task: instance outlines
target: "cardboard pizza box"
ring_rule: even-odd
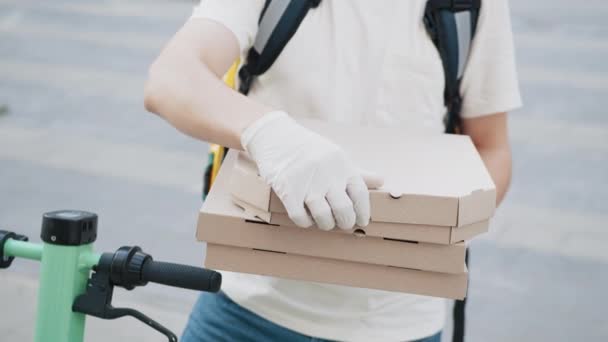
[[[334,231],[353,234],[411,241],[441,244],[452,244],[468,240],[489,230],[489,219],[457,227],[424,224],[394,223],[377,221],[373,219],[367,227],[356,227],[350,230],[343,230],[335,229]],[[237,197],[238,190],[252,185],[252,191],[242,191],[238,193],[253,195],[257,191],[264,191],[268,194],[272,193],[269,187],[256,175],[253,182],[246,181],[247,173],[243,174],[243,169],[251,167],[252,162],[241,153],[232,150],[227,156],[220,173],[230,173],[230,182],[228,186],[232,196],[232,201],[246,212],[253,219],[280,226],[295,226],[285,212],[269,212],[259,208],[260,202],[252,204],[259,197],[253,196]],[[221,187],[224,189],[226,181],[222,181]],[[273,203],[280,203],[277,197]]]
[[[306,256],[247,248],[208,244],[205,266],[212,269],[239,272],[297,280],[325,283],[406,293],[455,299],[463,299],[466,295],[468,282],[466,266],[462,265],[462,273],[452,274],[415,270],[404,268],[377,265]]]
[[[460,227],[456,227],[378,222],[372,221],[367,227],[356,227],[349,230],[333,229],[330,233],[354,234],[358,236],[375,237],[447,245],[469,240],[476,236],[488,231],[490,221],[486,220]],[[232,196],[232,202],[244,210],[248,220],[269,223],[276,226],[287,227],[296,227],[285,213],[270,213],[264,212],[253,206]],[[216,192],[224,195],[230,186],[230,180],[234,178],[232,174],[235,169],[238,153],[229,153],[226,157],[208,197],[213,197]],[[205,201],[199,215],[199,230],[203,217],[202,212],[208,210],[207,207],[217,207],[214,201]],[[221,209],[214,208],[215,213]],[[235,209],[232,214],[238,213]],[[314,225],[311,229],[317,229]]]
[[[370,192],[372,221],[377,222],[402,223],[459,227],[486,220],[492,217],[495,209],[496,188],[474,145],[468,136],[440,134],[428,135],[406,132],[402,128],[388,127],[365,127],[326,123],[310,120],[299,120],[300,123],[340,145],[358,166],[380,174],[384,177],[385,183],[381,188]],[[278,213],[286,213],[282,203],[259,176],[255,165],[244,153],[240,153],[232,182],[231,192],[233,196],[257,208],[263,212]]]
[[[260,249],[278,252],[335,259],[448,273],[461,273],[465,258],[466,245],[462,242],[451,245],[423,243],[379,236],[367,236],[361,232],[346,234],[341,230],[323,231],[316,228],[301,228],[290,225],[281,226],[261,222],[233,202],[227,185],[234,157],[228,156],[224,163],[208,196],[200,212],[197,233],[197,238],[208,243]],[[448,232],[451,228],[439,227],[437,229]],[[373,233],[382,234],[382,226]]]

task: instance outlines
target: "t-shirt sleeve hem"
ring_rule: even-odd
[[[237,32],[230,27],[224,22],[216,18],[208,16],[202,16],[198,15],[200,16],[192,16],[188,19],[191,20],[197,20],[201,19],[213,21],[213,22],[217,23],[228,30],[234,37],[236,39],[237,43],[239,46],[239,50],[242,54],[243,51],[248,48],[247,45],[247,38],[239,35],[238,36]]]
[[[461,112],[461,117],[465,119],[470,118],[475,118],[499,113],[506,112],[510,112],[518,109],[522,107],[522,102],[521,97],[518,95],[507,101],[489,103],[479,102],[475,102],[471,101],[468,103],[463,104]]]
[[[220,24],[229,30],[236,38],[239,45],[239,51],[243,54],[252,45],[252,41],[257,29],[257,17],[245,12],[249,9],[226,4],[216,1],[208,1],[194,7],[190,20],[203,19],[211,20]]]

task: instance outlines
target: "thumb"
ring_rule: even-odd
[[[376,173],[366,170],[360,169],[359,171],[364,181],[368,188],[369,189],[377,189],[383,186],[384,182],[384,177]]]

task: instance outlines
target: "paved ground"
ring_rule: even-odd
[[[100,214],[99,250],[112,250],[124,244],[139,244],[158,258],[193,264],[201,263],[205,247],[194,240],[194,228],[206,145],[181,136],[157,118],[143,112],[141,92],[147,66],[169,36],[188,16],[192,3],[187,1],[68,1],[0,0],[0,104],[8,105],[8,111],[0,110],[0,226],[23,232],[37,240],[41,213],[58,208],[82,208]],[[608,26],[604,25],[608,12],[608,2],[596,0],[577,6],[573,1],[538,1],[511,0],[525,108],[512,114],[511,124],[515,161],[514,187],[495,220],[492,233],[474,242],[469,317],[469,341],[608,341],[608,326],[604,311],[608,304],[606,289],[608,282],[608,204],[608,117],[602,100],[608,95]],[[9,271],[0,271],[0,329],[3,341],[30,340],[35,301],[37,264],[21,260]],[[180,332],[195,294],[150,286],[131,293],[118,293],[119,304],[136,306]],[[162,341],[160,337],[130,320],[110,322],[91,319],[87,329],[87,341]]]

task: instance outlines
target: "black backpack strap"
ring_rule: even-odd
[[[428,0],[425,8],[424,23],[431,38],[438,50],[443,64],[445,79],[444,102],[448,111],[444,121],[447,134],[458,132],[462,99],[460,93],[460,83],[469,54],[471,45],[476,29],[482,0]]]
[[[462,300],[456,300],[453,307],[453,329],[452,342],[463,342],[465,333],[465,315],[466,297]],[[465,262],[468,266],[469,258],[469,251],[467,248],[465,258]]]
[[[460,92],[460,84],[469,55],[472,41],[477,27],[477,23],[481,6],[481,0],[428,0],[425,8],[424,21],[427,30],[434,44],[437,48],[443,64],[445,80],[444,100],[447,110],[444,120],[446,133],[459,133],[460,115],[462,103],[462,98]],[[465,313],[466,299],[455,301],[453,311],[453,342],[463,342],[465,333]],[[468,265],[469,253],[467,249],[465,261]]]
[[[244,94],[247,94],[255,77],[261,75],[269,69],[297,30],[309,9],[317,7],[322,0],[266,0],[265,5],[260,17],[259,23],[259,27],[253,47],[249,50],[245,63],[239,72],[239,91]]]

